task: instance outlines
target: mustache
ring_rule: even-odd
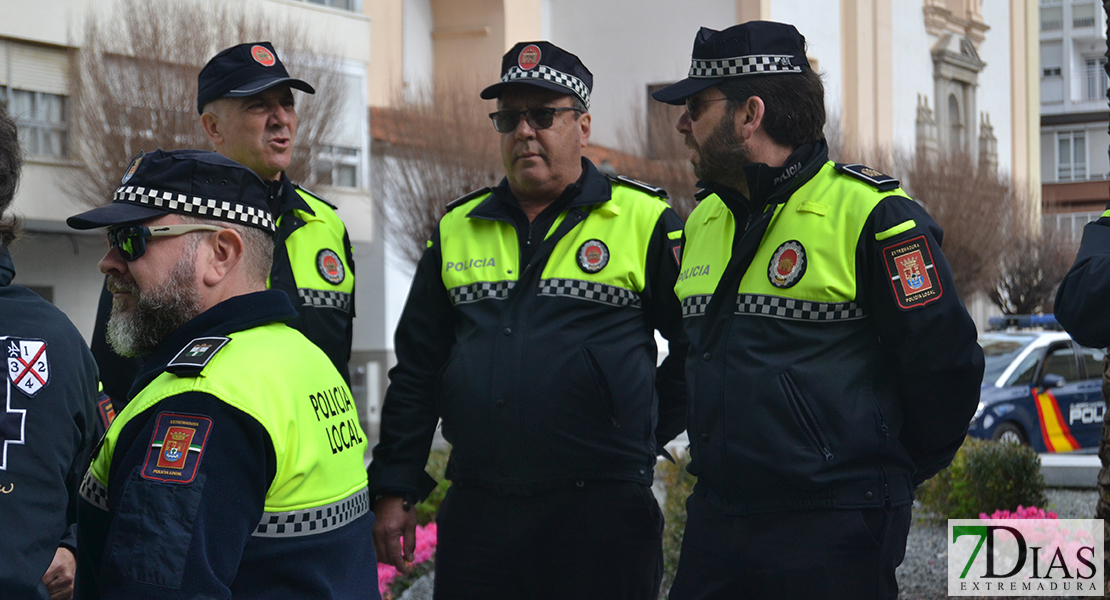
[[[134,294],[139,290],[133,278],[110,275],[108,275],[107,288],[110,293],[130,293]]]

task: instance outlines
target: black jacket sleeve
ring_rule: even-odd
[[[379,442],[373,450],[371,463],[368,468],[368,484],[371,497],[387,494],[424,499],[437,484],[424,470],[439,417],[436,405],[436,393],[440,375],[455,342],[453,307],[440,275],[441,258],[438,228],[417,267],[410,291],[395,333],[395,349],[397,365],[389,371],[390,383],[383,402]]]
[[[687,391],[685,381],[685,360],[689,345],[682,322],[681,305],[674,291],[679,269],[683,222],[673,209],[667,208],[657,222],[650,241],[646,261],[645,309],[650,323],[668,342],[668,355],[658,367],[655,384],[659,400],[659,417],[655,434],[658,452],[663,453],[663,445],[672,440],[686,428]]]
[[[946,467],[963,441],[969,423],[977,407],[984,365],[983,354],[977,342],[977,330],[956,290],[950,267],[941,250],[942,230],[916,202],[899,196],[890,196],[881,201],[871,214],[859,242],[861,264],[865,267],[859,281],[869,287],[863,296],[868,300],[880,343],[890,359],[901,404],[903,421],[899,438],[916,465],[915,484],[919,484]],[[905,266],[899,259],[914,253],[922,280],[908,282],[918,289],[905,286],[900,270]]]
[[[1075,262],[1059,286],[1055,300],[1055,315],[1058,321],[1077,342],[1088,347],[1110,347],[1110,256],[1110,217],[1103,217],[1085,226],[1081,244]]]

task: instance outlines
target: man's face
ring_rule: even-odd
[[[217,113],[222,142],[215,143],[219,153],[248,167],[265,180],[276,180],[289,165],[291,160],[297,131],[298,121],[292,92],[288,84],[279,84],[256,95],[244,98],[221,98]]]
[[[567,111],[555,113],[552,127],[536,130],[522,116],[513,132],[501,134],[501,152],[506,175],[514,194],[529,197],[549,197],[552,201],[569,185],[575,182],[581,174],[582,149],[587,145],[590,132],[590,115]],[[570,107],[574,104],[571,96],[526,85],[516,85],[505,89],[498,101],[498,110],[518,111],[543,107]]]
[[[185,323],[202,312],[196,269],[196,256],[201,233],[190,233],[175,237],[147,238],[147,251],[135,261],[124,261],[116,249],[112,247],[98,265],[100,270],[108,276],[107,286],[113,297],[113,305],[107,328],[108,341],[117,354],[127,357],[145,356]],[[143,223],[147,227],[180,223],[181,219],[175,215],[166,215]]]
[[[691,149],[690,160],[693,165],[695,174],[701,180],[738,189],[746,189],[746,180],[741,166],[754,162],[751,151],[736,132],[735,119],[736,109],[730,107],[724,96],[715,86],[695,95],[688,100],[687,107],[676,123],[676,129],[685,136],[685,145]]]

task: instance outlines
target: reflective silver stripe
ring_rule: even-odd
[[[343,292],[312,289],[310,288],[298,288],[297,291],[303,306],[324,307],[338,309],[349,313],[351,301],[351,294]]]
[[[568,296],[617,306],[641,308],[641,297],[633,291],[605,284],[587,281],[571,279],[553,279],[540,280],[539,296]]]
[[[682,315],[684,318],[690,316],[703,316],[712,297],[711,293],[706,295],[696,295],[685,298],[682,302]]]
[[[452,288],[448,291],[453,304],[461,304],[488,299],[503,300],[507,299],[509,292],[515,285],[516,281],[501,281],[497,282],[483,282]]]
[[[86,474],[79,489],[80,496],[97,508],[106,511],[108,510],[107,501],[107,488],[100,483],[93,475],[91,469]]]
[[[367,487],[339,501],[330,504],[303,510],[271,513],[265,513],[253,536],[262,537],[297,537],[322,533],[340,528],[369,512],[369,497]]]
[[[863,319],[868,315],[854,302],[830,303],[808,301],[774,296],[753,294],[740,294],[737,299],[737,307],[736,314],[744,314],[794,320],[826,322],[831,321]]]

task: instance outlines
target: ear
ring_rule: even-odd
[[[581,147],[584,148],[588,146],[591,130],[591,117],[590,113],[583,113],[578,120],[578,124],[581,129]]]
[[[221,146],[224,141],[224,134],[217,115],[211,112],[207,112],[201,115],[201,124],[206,135],[213,145],[217,147]]]
[[[763,118],[765,114],[765,106],[763,100],[757,96],[751,96],[736,109],[734,121],[735,129],[738,139],[745,140],[749,140],[761,126]]]
[[[215,287],[228,278],[243,257],[245,245],[243,239],[237,231],[229,228],[216,232],[207,240],[206,247],[209,251],[202,260],[202,264],[198,267],[202,270],[202,281],[206,287]]]

